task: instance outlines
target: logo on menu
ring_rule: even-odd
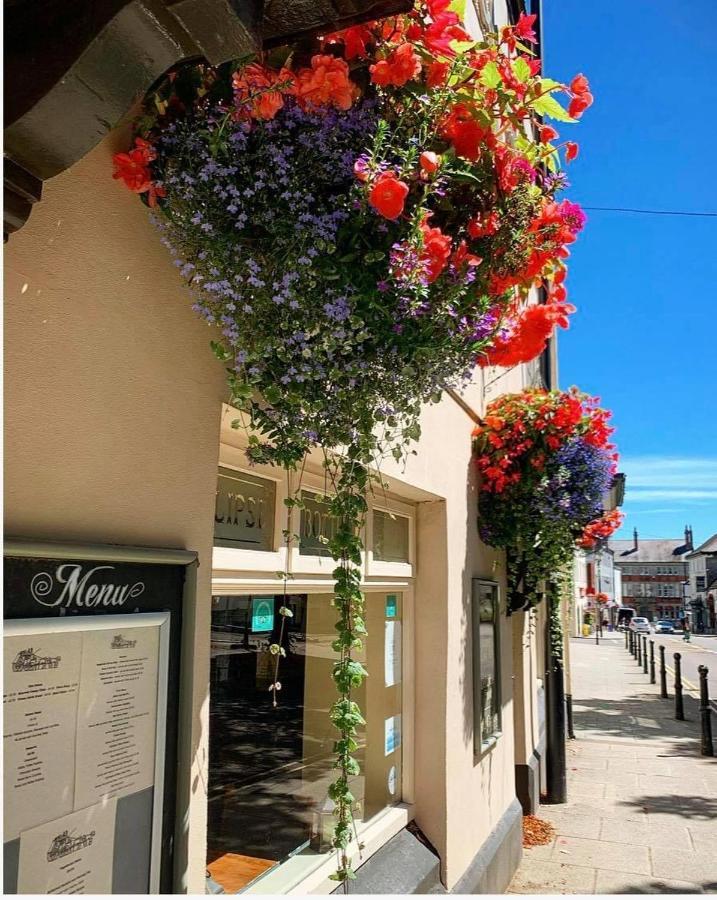
[[[95,834],[94,830],[88,833],[75,836],[70,835],[67,830],[55,836],[47,852],[47,857],[48,863],[90,846],[93,842]]]
[[[41,656],[31,647],[18,652],[12,663],[12,670],[15,672],[22,672],[35,671],[58,668],[59,664],[61,660],[61,656]]]
[[[114,636],[110,645],[112,649],[130,649],[135,647],[136,643],[136,639],[130,640],[124,638],[120,633]]]
[[[85,608],[106,607],[122,607],[128,600],[138,598],[145,591],[145,584],[139,581],[132,584],[119,584],[114,581],[112,575],[115,571],[115,567],[110,565],[95,566],[84,571],[82,564],[64,563],[56,567],[54,576],[47,572],[38,573],[32,578],[30,589],[33,599],[45,607]]]

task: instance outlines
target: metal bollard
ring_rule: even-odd
[[[650,683],[655,685],[656,681],[655,655],[654,648],[654,640],[650,640]]]
[[[647,638],[643,634],[642,643],[642,657],[643,673],[646,674],[648,673],[648,665],[647,642]]]
[[[629,638],[629,642],[628,649],[631,655],[633,653],[634,647],[633,637],[633,633],[632,631],[628,631]]]
[[[661,687],[660,694],[661,698],[666,699],[668,698],[667,681],[667,674],[665,660],[665,649],[664,645],[660,645],[659,649],[660,659],[660,683]]]
[[[684,711],[681,672],[681,654],[676,652],[674,656],[675,674],[674,678],[675,700],[675,718],[678,720],[685,720]]]
[[[629,634],[626,630],[624,634],[625,644],[625,649],[628,649],[628,640]]]
[[[642,650],[640,636],[641,635],[637,634],[635,636],[637,648],[636,657],[638,665],[641,665],[642,661]]]
[[[708,667],[699,664],[698,668],[700,683],[700,702],[701,724],[701,754],[705,756],[714,756],[714,752],[711,721],[711,711],[709,695],[708,679]]]

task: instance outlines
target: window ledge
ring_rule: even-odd
[[[298,855],[292,857],[240,892],[251,895],[283,895],[305,896],[310,894],[329,895],[337,886],[337,882],[329,879],[336,869],[336,854],[332,852],[312,857]],[[352,842],[349,848],[354,869],[363,864],[389,840],[406,826],[414,818],[412,805],[402,803],[384,810],[371,820],[359,834],[360,841],[364,845],[361,860],[356,842]]]

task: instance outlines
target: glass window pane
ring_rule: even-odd
[[[474,579],[472,611],[473,623],[474,713],[474,742],[476,752],[480,752],[488,740],[500,733],[500,684],[498,611],[498,589],[496,584]]]
[[[277,612],[285,597],[265,594],[212,598],[208,858],[211,876],[227,890],[234,893],[296,853],[309,856],[328,852],[334,824],[328,786],[337,775],[333,767],[333,744],[337,735],[327,716],[337,694],[330,675],[336,656],[331,646],[337,613],[329,594],[295,594],[286,599],[293,616],[284,620],[286,656],[280,662],[278,705],[274,709],[269,688],[273,682],[276,659],[268,651],[269,644],[278,641],[282,618]],[[367,594],[365,612],[368,635],[364,649],[356,654],[372,674],[354,694],[368,722],[359,735],[356,755],[362,771],[352,779],[351,789],[358,802],[357,821],[358,827],[389,805],[401,801],[401,636],[402,594]]]
[[[319,495],[302,490],[301,496],[304,507],[301,511],[300,520],[300,529],[299,554],[326,557],[330,557],[330,552],[326,543],[335,535],[338,525],[338,519],[330,514],[327,502],[319,499]]]
[[[228,468],[220,467],[217,484],[215,512],[214,543],[218,546],[240,547],[248,549],[273,550],[274,519],[275,511],[275,485],[273,481],[242,473]]]
[[[409,562],[409,518],[377,510],[373,514],[373,554],[375,559],[392,562]]]

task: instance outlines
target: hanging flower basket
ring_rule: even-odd
[[[532,390],[502,397],[490,404],[482,423],[473,432],[475,461],[481,478],[479,497],[479,528],[482,539],[490,545],[506,549],[508,564],[508,612],[532,607],[542,596],[541,582],[557,581],[571,560],[576,544],[587,546],[597,530],[605,536],[621,525],[620,512],[603,513],[602,502],[616,472],[617,454],[609,439],[613,430],[608,424],[610,414],[598,406],[598,400],[572,389],[568,392]],[[587,595],[595,595],[595,590],[588,587]]]
[[[421,406],[470,378],[477,364],[512,365],[538,356],[555,326],[568,325],[564,258],[585,220],[578,207],[558,196],[565,183],[559,164],[578,153],[542,117],[572,124],[593,101],[584,75],[565,85],[543,76],[534,52],[533,16],[522,15],[516,25],[473,41],[447,0],[420,0],[412,13],[329,35],[306,55],[286,48],[238,65],[189,67],[175,72],[146,100],[131,149],[115,156],[115,176],[151,208],[158,228],[194,298],[194,308],[214,330],[213,351],[227,368],[232,401],[249,427],[249,460],[297,469],[310,449],[320,447],[331,490],[330,511],[340,523],[328,547],[335,561],[335,603],[339,611],[333,675],[340,696],[329,713],[339,735],[335,745],[337,777],[329,793],[335,805],[339,881],[353,878],[347,848],[354,831],[350,778],[358,773],[356,733],[364,721],[351,693],[367,674],[352,655],[364,636],[360,531],[367,507],[365,496],[383,456],[403,460],[418,436]],[[537,284],[548,287],[548,304],[536,307],[528,295]],[[270,647],[276,661],[272,694],[276,703],[283,646]],[[292,511],[302,504],[299,492],[286,501]]]

